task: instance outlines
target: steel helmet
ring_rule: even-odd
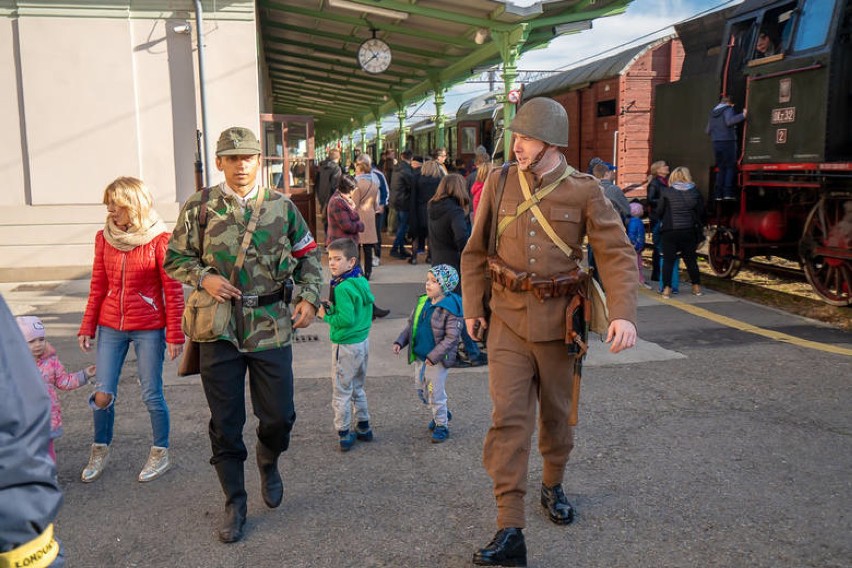
[[[563,106],[553,99],[545,97],[532,98],[522,105],[509,127],[513,132],[536,139],[555,146],[568,147],[568,131],[569,127],[567,113]]]

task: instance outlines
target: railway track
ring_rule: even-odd
[[[832,326],[852,332],[852,308],[833,306],[825,303],[814,291],[806,279],[802,270],[797,268],[795,264],[781,259],[772,259],[771,263],[752,259],[744,266],[734,278],[721,278],[716,275],[707,260],[706,251],[699,251],[699,265],[703,285],[713,290],[823,322]],[[651,254],[649,245],[644,256],[646,267],[650,265]],[[689,282],[681,262],[681,282]]]
[[[741,269],[741,272],[752,272],[772,275],[782,279],[786,279],[792,282],[806,282],[806,278],[804,272],[800,266],[795,263],[782,259],[768,259],[764,261],[753,258]],[[708,261],[707,252],[699,252],[698,255],[701,260]]]

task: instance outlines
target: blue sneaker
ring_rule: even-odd
[[[347,430],[345,431],[339,431],[339,444],[341,452],[346,452],[350,450],[354,444],[356,440],[356,434]]]
[[[432,433],[432,443],[442,443],[448,439],[449,435],[449,431],[447,426],[437,425]]]
[[[356,440],[368,442],[372,441],[374,437],[373,432],[370,426],[369,421],[362,421],[357,423],[355,430]]]
[[[434,420],[431,420],[428,426],[429,431],[434,431],[436,427],[436,424]],[[447,414],[447,418],[448,422],[452,420],[452,413],[448,409]]]

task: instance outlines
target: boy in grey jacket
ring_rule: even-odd
[[[442,264],[431,268],[427,274],[426,294],[420,297],[405,327],[393,345],[394,353],[399,354],[403,347],[409,346],[408,360],[415,365],[415,385],[421,400],[430,406],[433,418],[429,425],[433,443],[442,443],[449,437],[448,422],[452,415],[447,409],[446,380],[449,368],[455,364],[463,320],[461,297],[452,292],[459,283],[459,273],[450,265]]]

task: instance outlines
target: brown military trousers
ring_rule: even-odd
[[[487,344],[489,360],[489,386],[493,407],[492,424],[486,436],[483,453],[483,463],[492,480],[498,511],[497,522],[498,528],[525,527],[524,499],[526,492],[531,442],[536,422],[536,403],[539,407],[539,449],[543,458],[542,482],[549,487],[562,482],[565,468],[573,445],[573,427],[567,423],[571,406],[571,380],[573,359],[563,341],[529,342],[520,337],[497,316],[492,313]]]

